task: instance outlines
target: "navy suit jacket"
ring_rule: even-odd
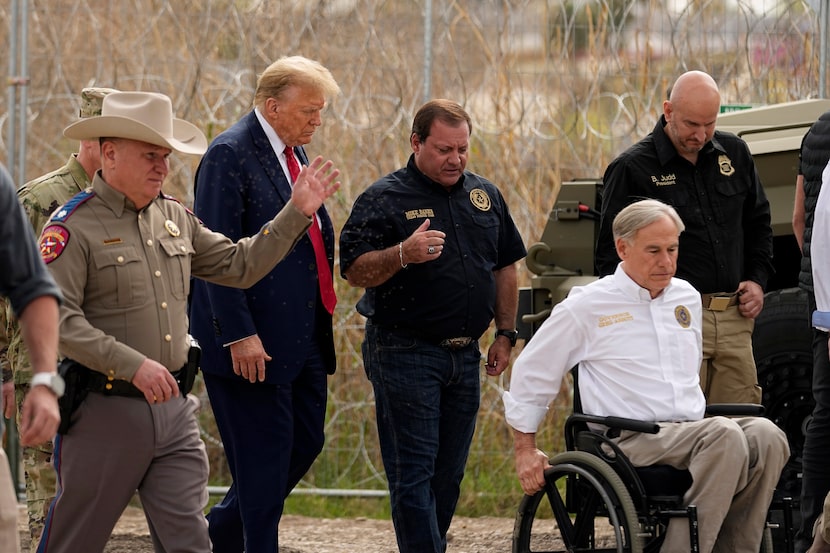
[[[335,369],[332,318],[319,301],[316,261],[312,245],[307,232],[291,253],[265,277],[249,289],[236,289],[194,280],[190,317],[191,333],[202,345],[202,369],[207,373],[234,377],[228,344],[258,333],[266,351],[273,359],[266,366],[266,383],[279,384],[293,381],[304,365],[315,330],[327,371],[331,374]],[[291,195],[291,187],[255,113],[251,111],[233,126],[215,138],[197,168],[194,210],[206,226],[235,240],[255,234],[285,206]],[[334,236],[332,221],[322,206],[317,214],[321,224],[330,269],[333,268]],[[295,152],[301,164],[309,164],[304,150],[300,146]]]

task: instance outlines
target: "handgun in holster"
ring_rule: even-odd
[[[201,348],[197,340],[189,335],[190,345],[186,364],[182,369],[177,379],[182,397],[185,397],[192,389],[200,366]]]
[[[71,425],[71,419],[72,415],[85,399],[89,391],[89,371],[83,365],[69,358],[65,358],[58,364],[58,372],[63,377],[65,384],[65,390],[63,395],[58,399],[58,403],[61,420],[58,429],[58,433],[62,435],[67,433]]]

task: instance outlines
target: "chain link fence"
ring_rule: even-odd
[[[724,104],[752,105],[815,97],[819,89],[819,32],[816,12],[799,0],[355,0],[31,0],[27,25],[29,74],[12,88],[26,87],[25,175],[16,176],[19,184],[62,165],[78,144],[62,137],[61,130],[77,117],[80,89],[92,85],[163,92],[173,98],[175,114],[200,126],[211,139],[250,109],[257,75],[279,56],[299,54],[319,60],[331,70],[344,92],[329,105],[308,153],[332,158],[342,170],[344,188],[328,204],[338,232],[356,196],[378,177],[405,164],[409,155],[408,136],[412,117],[426,96],[452,98],[468,108],[474,123],[469,169],[489,177],[502,189],[527,244],[538,240],[560,182],[581,177],[599,177],[614,156],[652,129],[670,84],[683,70],[704,69],[720,83]],[[385,480],[378,450],[371,387],[363,374],[360,350],[363,321],[353,308],[361,293],[338,278],[339,304],[334,318],[339,370],[329,381],[327,446],[300,488],[384,490]],[[462,500],[472,503],[483,494],[512,494],[511,505],[519,492],[513,479],[512,438],[503,420],[498,381],[482,376],[482,404]],[[166,190],[188,203],[192,200],[192,179],[198,159],[181,155],[174,160]],[[213,468],[212,483],[228,484],[221,448],[205,398],[203,426]],[[553,450],[560,447],[556,418],[569,402],[564,393],[539,441]],[[7,100],[0,104],[0,159],[11,164],[6,138],[12,107]],[[15,24],[8,2],[0,7],[0,24],[6,30]],[[522,285],[530,281],[524,265],[519,268]],[[0,71],[9,69],[10,58],[0,58]]]

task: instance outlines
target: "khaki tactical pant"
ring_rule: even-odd
[[[758,385],[756,368],[752,348],[752,335],[755,320],[746,318],[741,315],[737,306],[732,306],[722,311],[703,310],[702,332],[703,344],[703,357],[700,372],[700,383],[708,404],[719,403],[761,403],[761,389]]]
[[[745,417],[739,418],[712,417],[692,422],[661,423],[657,435],[624,431],[616,441],[635,466],[667,464],[679,469],[688,469],[694,482],[684,496],[684,505],[695,504],[698,510],[700,553],[758,553],[773,492],[790,454],[786,436],[772,421],[762,417]],[[690,551],[688,525],[685,519],[675,517],[670,523],[661,552],[674,552]]]

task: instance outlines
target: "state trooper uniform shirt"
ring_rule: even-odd
[[[228,286],[249,287],[269,272],[276,262],[290,251],[311,221],[290,204],[256,235],[233,243],[230,239],[203,226],[196,216],[177,201],[162,195],[140,210],[120,192],[109,186],[98,172],[91,188],[81,192],[56,212],[41,234],[41,254],[67,299],[61,309],[60,353],[94,370],[129,381],[145,358],[152,358],[174,372],[185,364],[189,347],[187,305],[191,276]]]
[[[340,241],[341,271],[345,271],[359,255],[395,245],[409,237],[426,219],[430,220],[429,229],[446,232],[443,253],[436,259],[427,263],[410,264],[378,287],[368,289],[357,305],[358,311],[376,325],[400,330],[425,339],[434,341],[457,336],[480,337],[493,319],[496,289],[493,271],[512,264],[526,255],[526,250],[503,197],[493,183],[469,171],[449,190],[428,178],[416,167],[413,154],[406,166],[381,178],[359,196],[342,231]]]
[[[618,261],[613,239],[612,227],[613,219],[626,205],[645,198],[657,199],[674,207],[687,227],[680,237],[677,277],[687,280],[701,293],[734,292],[742,280],[751,280],[764,287],[772,273],[772,233],[770,225],[770,209],[747,144],[733,134],[716,131],[712,140],[700,151],[695,165],[679,155],[664,129],[665,119],[661,116],[652,133],[622,154],[609,165],[603,178],[602,224],[597,242],[596,263],[600,275],[612,274]]]

